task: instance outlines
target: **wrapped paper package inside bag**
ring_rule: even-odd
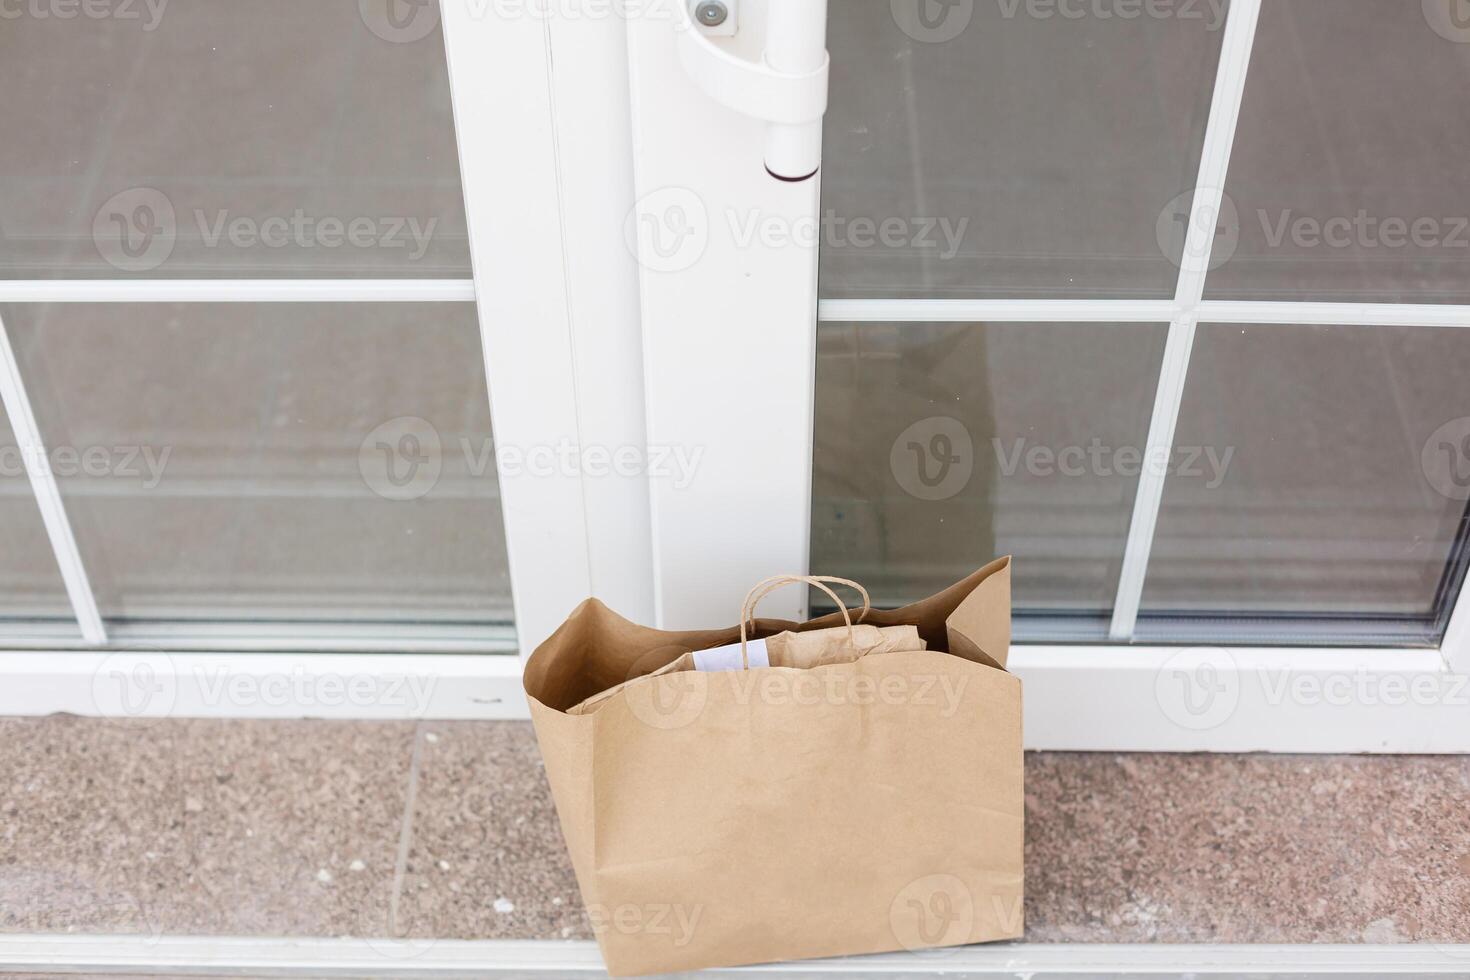
[[[808,669],[829,664],[850,662],[868,654],[924,650],[926,645],[914,626],[877,627],[859,624],[851,627],[836,627],[808,632],[784,632],[752,642],[748,666]],[[740,644],[731,644],[711,649],[681,654],[676,660],[659,669],[598,694],[571,708],[568,713],[578,715],[589,713],[622,691],[627,685],[642,682],[645,678],[683,671],[744,669]]]
[[[1020,682],[1004,670],[1009,644],[1009,559],[999,559],[937,595],[897,610],[871,610],[848,632],[841,612],[802,624],[756,619],[751,636],[765,640],[769,667],[696,669],[692,653],[739,642],[741,629],[665,632],[631,623],[592,599],[580,606],[528,661],[524,681],[557,810],[586,905],[610,973],[624,975],[971,943],[1021,936],[1023,815]]]

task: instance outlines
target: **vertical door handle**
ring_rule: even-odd
[[[717,103],[768,124],[764,158],[766,170],[777,179],[796,183],[813,177],[821,165],[822,121],[827,105],[830,61],[825,47],[827,0],[768,0],[762,61],[741,58],[704,33],[696,23],[687,5],[681,0],[674,5],[683,21],[676,26],[679,61],[696,86]],[[746,6],[760,0],[742,0]]]

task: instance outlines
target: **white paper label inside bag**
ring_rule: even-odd
[[[693,657],[696,670],[704,672],[730,671],[743,669],[740,643],[731,644],[702,651],[694,651]],[[749,667],[753,669],[770,667],[765,639],[757,639],[748,641],[747,648]]]

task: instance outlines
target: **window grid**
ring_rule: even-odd
[[[818,322],[914,322],[998,320],[1044,322],[1169,322],[1169,333],[1147,440],[1148,452],[1171,451],[1197,323],[1470,326],[1470,306],[1366,303],[1203,301],[1216,216],[1220,207],[1262,0],[1234,0],[1230,5],[1174,301],[867,299],[821,301]],[[473,279],[386,279],[17,280],[0,282],[0,303],[230,302],[475,302]],[[108,639],[54,475],[46,468],[44,446],[4,324],[0,320],[0,393],[27,462],[27,471],[84,643],[103,645]],[[1140,475],[1109,631],[1110,640],[1125,642],[1133,637],[1166,476],[1146,468]]]
[[[0,394],[18,444],[33,494],[35,498],[84,643],[97,647],[107,642],[107,635],[63,502],[24,384],[16,357],[4,321],[0,317]]]
[[[216,303],[233,302],[264,303],[475,302],[473,279],[385,279],[214,279],[154,280],[125,279],[113,280],[0,280],[0,303]]]
[[[1094,322],[1098,323],[1169,322],[1169,329],[1144,456],[1172,452],[1196,329],[1200,322],[1220,323],[1470,327],[1470,306],[1368,303],[1217,301],[1202,300],[1261,7],[1261,0],[1231,0],[1173,301],[1083,300],[1036,300],[858,299],[824,300],[819,305],[818,322]],[[1108,634],[1109,641],[1123,644],[1133,639],[1167,474],[1146,466],[1140,474]]]
[[[195,302],[200,303],[475,302],[474,281],[469,279],[343,279],[304,280],[236,279],[196,280],[30,280],[0,281],[0,303],[130,303]],[[54,475],[49,468],[49,457],[5,323],[0,318],[0,392],[18,444],[32,490],[84,645],[104,646],[110,641]]]

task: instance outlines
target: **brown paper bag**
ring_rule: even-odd
[[[875,626],[914,624],[929,650],[887,653],[805,670],[781,667],[722,672],[682,671],[646,677],[686,653],[738,641],[744,627],[671,633],[638,626],[589,599],[528,660],[525,685],[551,788],[581,890],[610,974],[621,976],[814,957],[956,945],[1019,937],[1022,931],[1023,807],[1020,682],[1004,670],[1009,644],[1009,559],[999,559],[937,595],[898,610],[875,610],[862,619]],[[753,637],[844,625],[845,611],[802,624],[756,619]],[[622,689],[590,713],[575,715],[568,710],[620,684]]]

